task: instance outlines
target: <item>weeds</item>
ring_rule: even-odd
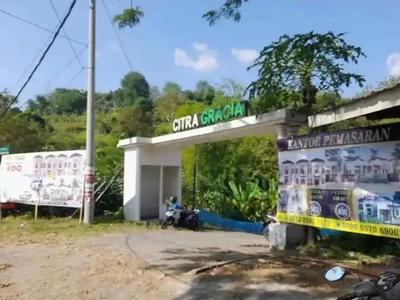
[[[84,236],[92,236],[113,233],[119,233],[143,230],[156,229],[155,225],[147,222],[131,222],[125,221],[118,216],[112,215],[97,217],[93,225],[87,225],[79,224],[78,219],[61,218],[41,219],[35,220],[29,215],[14,217],[6,217],[0,225],[0,243],[46,243],[56,241]]]

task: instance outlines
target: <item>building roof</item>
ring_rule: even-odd
[[[293,162],[289,160],[286,160],[281,163],[282,164],[295,164]]]
[[[308,163],[309,161],[305,159],[300,159],[302,160],[298,160],[296,163],[296,164],[303,163]]]
[[[372,120],[388,118],[398,118],[400,115],[400,83],[392,87],[374,91],[369,95],[357,98],[353,98],[350,102],[334,108],[319,113],[308,117],[308,121],[309,127],[314,128],[362,116],[364,116]]]

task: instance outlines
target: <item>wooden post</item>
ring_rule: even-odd
[[[83,212],[84,208],[82,207],[78,210],[80,210],[79,219],[79,224],[83,223],[82,222],[83,216]],[[83,205],[83,200],[82,203]]]
[[[34,219],[37,220],[38,214],[38,205],[35,205],[34,215]]]
[[[0,201],[0,223],[2,223],[2,204]]]
[[[85,195],[84,197],[85,189],[85,183],[83,184],[82,197],[80,212],[79,219],[79,224],[82,224],[83,218],[84,207]]]

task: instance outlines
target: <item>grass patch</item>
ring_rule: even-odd
[[[77,219],[62,218],[42,219],[35,220],[29,216],[21,216],[17,217],[9,217],[4,219],[0,226],[0,243],[4,244],[11,243],[46,243],[58,242],[64,239],[68,239],[86,236],[92,236],[116,233],[122,233],[140,230],[149,230],[159,228],[155,225],[147,222],[130,222],[118,219],[111,216],[97,217],[93,225],[89,225],[79,224]]]

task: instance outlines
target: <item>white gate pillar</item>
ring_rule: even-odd
[[[292,125],[286,124],[282,123],[284,124],[276,124],[275,127],[277,134],[278,139],[286,138],[288,137],[297,136],[299,132],[300,126],[298,125]]]
[[[124,150],[124,172],[123,189],[124,193],[123,195],[124,215],[126,220],[131,221],[140,221],[140,198],[141,176],[141,164],[140,159],[141,149],[139,146],[134,148],[129,148]]]
[[[275,128],[277,133],[277,138],[279,139],[286,138],[288,136],[289,126],[288,124],[278,124],[274,126],[276,127]]]

